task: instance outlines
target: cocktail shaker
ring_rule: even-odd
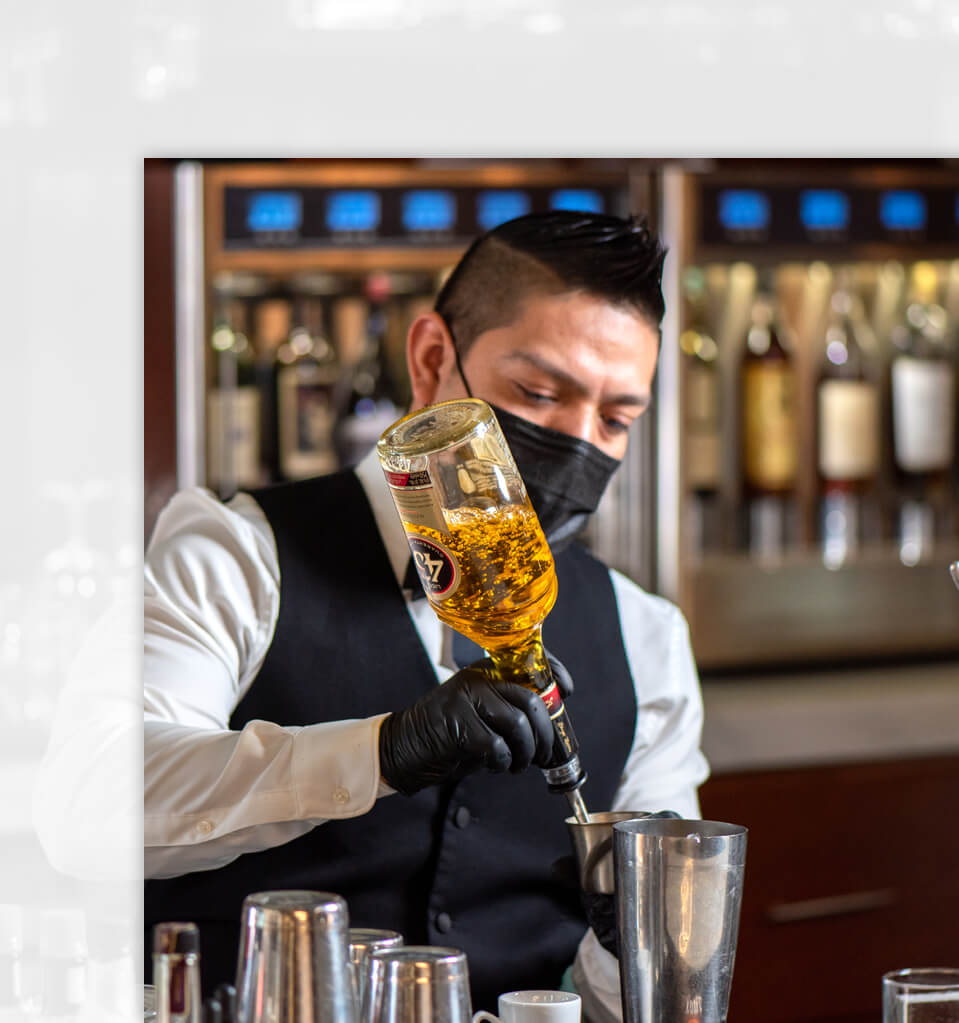
[[[297,890],[280,890],[251,894],[244,900],[236,986],[238,1023],[356,1023],[356,1011],[349,961],[348,914],[346,902],[341,896],[329,893]]]
[[[725,1023],[735,956],[744,874],[747,831],[744,827],[720,822],[649,817],[615,823],[613,843],[621,989],[624,1023]]]

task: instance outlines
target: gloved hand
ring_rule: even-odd
[[[545,767],[551,758],[554,738],[550,716],[541,698],[532,690],[500,680],[492,661],[488,657],[464,668],[408,708],[390,715],[383,721],[379,735],[380,772],[386,783],[407,796],[427,786],[461,778],[477,770],[519,773],[532,764]]]
[[[588,923],[602,947],[618,959],[618,934],[616,917],[615,896],[601,893],[586,892],[579,889],[580,902]],[[560,858],[552,864],[552,872],[561,885],[568,886],[571,882],[578,887],[579,883],[575,857],[569,856]],[[649,814],[649,818],[670,819],[680,819],[680,814],[666,810]]]

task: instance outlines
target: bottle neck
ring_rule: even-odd
[[[539,692],[546,690],[555,682],[542,643],[541,626],[538,626],[518,643],[498,650],[491,651],[490,655],[504,679],[532,688]]]

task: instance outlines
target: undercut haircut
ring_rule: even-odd
[[[566,210],[529,214],[504,223],[474,240],[437,295],[435,309],[452,333],[460,356],[464,354],[482,332],[512,324],[521,314],[523,303],[530,297],[582,292],[635,311],[658,331],[665,309],[661,284],[665,250],[656,234],[650,231],[644,218],[627,218]]]

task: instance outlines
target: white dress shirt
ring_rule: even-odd
[[[180,491],[160,514],[146,554],[144,604],[144,876],[158,878],[220,867],[241,855],[289,842],[327,820],[349,818],[368,812],[377,798],[397,798],[379,776],[378,728],[385,715],[288,728],[256,719],[237,732],[229,728],[230,715],[256,678],[272,639],[280,602],[280,576],[275,540],[263,512],[249,495],[239,494],[225,505],[203,488]],[[675,605],[643,591],[619,573],[610,572],[638,704],[632,751],[611,809],[647,810],[672,809],[689,819],[700,816],[696,791],[709,772],[700,748],[702,701],[685,621]],[[356,469],[384,542],[396,578],[402,585],[410,550],[374,451]],[[407,600],[408,611],[441,683],[453,673],[450,634],[425,600]]]

